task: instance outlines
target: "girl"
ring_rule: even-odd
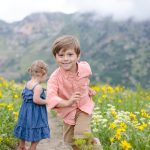
[[[49,138],[50,136],[50,130],[48,124],[47,114],[46,105],[48,102],[45,98],[45,91],[40,84],[42,82],[46,80],[48,68],[47,70],[47,64],[45,64],[42,60],[38,60],[34,62],[28,70],[28,71],[31,75],[31,80],[29,80],[26,84],[25,88],[24,88],[22,93],[23,101],[19,114],[18,122],[14,130],[14,135],[18,138],[20,139],[19,145],[17,150],[26,150],[25,145],[25,141],[30,141],[31,143],[29,150],[36,150],[37,145],[41,139]],[[63,105],[69,106],[70,105],[77,99],[73,98],[62,104]]]
[[[63,119],[64,122],[63,127],[63,133],[64,141],[72,146],[73,150],[78,150],[80,149],[73,144],[75,138],[76,139],[81,138],[85,138],[85,133],[91,133],[90,124],[91,119],[94,106],[94,103],[91,96],[96,92],[89,88],[90,77],[92,73],[90,66],[87,62],[83,61],[79,62],[80,54],[80,45],[78,40],[74,36],[68,35],[60,37],[55,40],[52,46],[52,52],[59,67],[53,72],[48,81],[47,88],[47,99],[49,100],[49,104],[48,104],[50,108],[54,108]],[[94,150],[102,150],[101,144],[97,138],[93,138],[92,142]],[[71,100],[69,99],[74,99],[74,103],[67,106],[66,107],[66,103]]]
[[[31,79],[26,83],[25,87],[22,92],[22,96],[23,100],[21,108],[19,113],[18,122],[14,130],[14,135],[18,138],[20,139],[19,145],[17,149],[18,150],[27,150],[25,147],[25,141],[27,141],[31,142],[31,144],[29,148],[29,150],[36,150],[37,145],[41,139],[49,138],[50,136],[50,130],[48,124],[48,119],[47,112],[46,108],[47,100],[43,100],[45,99],[45,91],[40,84],[42,82],[46,80],[48,68],[47,70],[47,64],[46,64],[41,60],[36,60],[31,66],[28,70],[31,76]]]

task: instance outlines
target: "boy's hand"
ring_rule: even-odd
[[[56,108],[63,107],[67,107],[80,100],[81,95],[80,92],[75,92],[71,97],[69,100],[64,100],[62,99],[59,103],[59,105],[58,103],[56,107],[55,105]],[[51,104],[49,100],[45,100],[47,105],[49,105],[50,107]]]
[[[89,89],[89,96],[93,96],[96,95],[96,91],[90,88]]]
[[[46,105],[50,106],[51,104],[50,100],[46,100],[48,99],[44,100],[46,103]]]
[[[68,101],[68,106],[69,106],[75,102],[79,101],[81,97],[81,96],[80,92],[75,92]]]

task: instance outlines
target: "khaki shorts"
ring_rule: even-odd
[[[73,140],[76,138],[85,138],[85,133],[91,133],[91,129],[90,125],[91,119],[92,116],[78,109],[76,113],[75,120],[76,124],[75,125],[71,125],[64,123],[63,126],[63,132],[64,142],[72,145],[73,144]]]

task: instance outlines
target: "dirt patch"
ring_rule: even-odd
[[[66,145],[63,143],[62,130],[62,123],[58,117],[53,115],[50,112],[48,117],[49,119],[49,125],[51,132],[51,138],[49,139],[41,140],[39,144],[38,145],[37,150],[70,150],[70,148]]]

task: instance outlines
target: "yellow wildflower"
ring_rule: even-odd
[[[0,98],[2,98],[2,92],[0,90]]]
[[[115,140],[115,138],[113,136],[111,139],[110,137],[110,141],[112,144]]]
[[[117,114],[115,110],[111,110],[111,113],[115,118]]]
[[[7,81],[3,81],[2,83],[4,87],[8,87],[8,85]]]
[[[13,112],[13,113],[15,117],[16,122],[18,119],[18,112]]]
[[[150,115],[146,113],[146,111],[142,109],[141,112],[142,117],[149,118],[150,118]]]
[[[129,143],[125,140],[121,141],[121,142],[120,146],[125,150],[127,150],[131,148],[131,144]]]
[[[129,117],[130,115],[131,120],[136,120],[136,115],[131,112],[130,111]]]
[[[121,122],[120,125],[121,128],[126,129],[127,125],[123,122]]]
[[[97,92],[101,91],[100,90],[100,87],[98,86],[92,86],[93,87],[91,88]]]
[[[111,123],[109,127],[113,129],[116,128],[116,124],[115,123]]]
[[[119,98],[118,102],[121,103],[124,101],[120,99]]]
[[[124,87],[118,86],[117,86],[113,89],[117,92],[122,92],[124,89]]]
[[[7,105],[4,103],[0,103],[0,107],[5,107]]]
[[[103,86],[101,89],[103,93],[107,93],[107,89]]]
[[[102,95],[102,98],[105,99],[107,98],[107,95],[103,94],[105,95]]]
[[[144,123],[141,125],[137,126],[138,129],[142,131],[148,126],[146,125],[148,124]]]
[[[9,111],[13,110],[13,104],[9,104],[7,107]]]
[[[0,144],[2,142],[3,138],[1,136],[0,139]]]
[[[110,94],[114,93],[114,91],[112,87],[110,86],[108,86],[107,89],[108,93],[112,93]]]
[[[115,138],[119,140],[120,138],[121,140],[121,133],[120,129],[117,129],[115,136]]]
[[[18,99],[20,97],[16,94],[15,93],[14,98]]]

